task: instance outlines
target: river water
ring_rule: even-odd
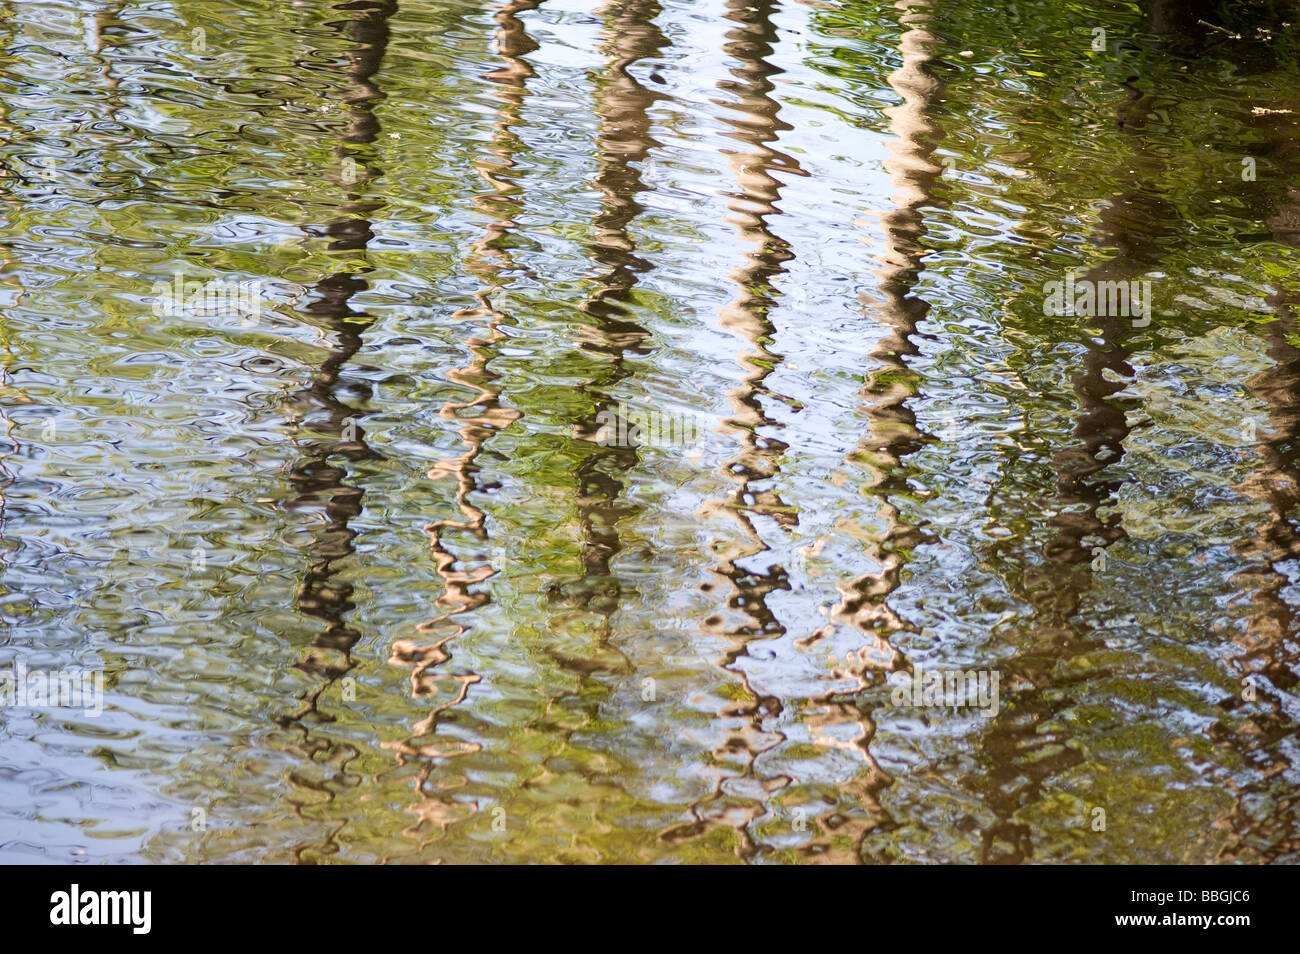
[[[103,672],[103,710],[10,705],[0,710],[0,859],[30,862],[1247,862],[1300,860],[1299,774],[1300,428],[1300,62],[1284,2],[1205,27],[1207,4],[814,0],[351,0],[0,0],[0,668]],[[996,676],[997,704],[907,706],[895,688],[936,670]],[[1050,308],[1051,283],[1123,282],[1128,309]]]

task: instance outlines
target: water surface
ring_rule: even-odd
[[[0,666],[102,668],[106,710],[0,709],[0,858],[28,862],[1249,862],[1298,860],[1300,385],[1300,68],[1287,4],[1225,5],[1221,30],[1196,25],[1181,3],[749,0],[303,0],[0,0]],[[1000,672],[998,711],[898,708],[889,679],[919,669]],[[1043,314],[1044,284],[1077,278],[1152,282],[1152,321]],[[650,409],[700,439],[622,447],[600,432],[624,408]],[[259,307],[155,307],[177,277],[255,289]]]

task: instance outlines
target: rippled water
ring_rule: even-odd
[[[1286,4],[953,2],[329,0],[0,0],[0,495],[0,667],[103,669],[106,710],[0,709],[0,854],[9,861],[1178,862],[1298,860],[1300,505],[1300,68]],[[1078,279],[1151,281],[1152,321],[1044,315],[1044,285],[1073,271]],[[997,712],[893,705],[892,684],[914,670],[996,670],[1003,680]],[[700,439],[611,443],[602,429],[638,407]],[[158,308],[179,275],[183,283],[238,282],[239,296]]]

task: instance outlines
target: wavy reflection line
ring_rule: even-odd
[[[1226,714],[1208,731],[1212,740],[1239,753],[1250,775],[1245,782],[1230,778],[1225,783],[1233,796],[1233,808],[1215,825],[1228,834],[1215,859],[1224,862],[1262,861],[1266,863],[1295,858],[1300,851],[1300,796],[1286,779],[1293,765],[1282,742],[1295,739],[1300,729],[1282,702],[1282,694],[1293,694],[1300,681],[1300,642],[1295,609],[1285,594],[1293,579],[1286,570],[1300,560],[1300,530],[1293,516],[1300,503],[1300,349],[1293,343],[1300,334],[1300,293],[1281,287],[1267,299],[1276,317],[1266,328],[1271,368],[1254,376],[1246,384],[1267,407],[1267,422],[1256,449],[1261,463],[1235,489],[1265,504],[1268,512],[1253,536],[1236,544],[1235,551],[1259,563],[1233,577],[1233,582],[1251,589],[1253,608],[1244,633],[1235,639],[1239,649],[1228,662],[1256,698],[1248,700],[1244,691],[1219,704]],[[1300,161],[1293,123],[1279,114],[1257,117],[1254,124],[1262,126],[1271,157],[1281,168],[1294,170]],[[1290,186],[1277,202],[1268,223],[1276,243],[1300,250],[1300,189]],[[1241,709],[1241,720],[1231,725],[1225,715]]]
[[[20,426],[9,416],[7,407],[0,406],[0,424],[4,429],[4,443],[8,446],[0,455],[0,476],[3,480],[0,484],[0,570],[7,566],[11,548],[3,545],[8,522],[9,490],[18,480],[18,474],[9,464],[10,458],[21,458],[21,448],[15,430]],[[10,371],[14,358],[9,338],[8,320],[4,309],[0,308],[0,348],[4,349],[0,360],[0,394],[6,393],[13,387]],[[0,254],[0,272],[4,271],[11,260]],[[30,403],[30,399],[19,392],[21,403]],[[0,280],[0,286],[7,286],[12,283]],[[16,278],[12,284],[18,285],[22,294],[21,286]]]
[[[5,441],[10,448],[0,456],[0,472],[6,480],[0,485],[0,542],[3,544],[8,515],[8,489],[18,480],[18,474],[9,467],[9,457],[20,457],[20,448],[15,430],[19,425],[9,417],[6,407],[0,407],[0,420],[5,430]],[[12,387],[10,369],[15,357],[12,348],[12,337],[6,308],[0,308],[0,346],[3,350],[3,356],[0,360],[0,393],[6,392]],[[19,276],[10,274],[10,266],[19,260],[8,255],[9,243],[0,241],[0,288],[16,288],[18,292],[13,302],[18,305],[27,293]],[[10,115],[10,108],[6,97],[0,95],[0,128],[12,134],[14,129]],[[9,3],[0,2],[0,10],[5,14],[0,19],[0,24],[16,23]],[[18,206],[7,189],[0,189],[0,200],[11,210],[17,211]],[[7,567],[10,551],[10,547],[0,546],[0,569]],[[8,164],[0,160],[0,177],[9,174]],[[12,40],[12,30],[5,30],[5,40]],[[20,393],[20,402],[31,403],[30,399]],[[11,44],[6,42],[4,48]]]
[[[658,0],[609,0],[594,10],[602,25],[599,52],[606,58],[603,69],[592,72],[592,100],[596,121],[594,146],[597,170],[591,185],[601,198],[584,251],[597,269],[579,311],[585,318],[577,328],[577,346],[590,360],[592,371],[574,388],[592,401],[574,423],[573,480],[581,566],[580,575],[548,587],[548,604],[560,608],[564,616],[551,618],[549,632],[558,635],[574,629],[570,617],[575,612],[595,617],[580,629],[591,650],[576,655],[547,642],[543,651],[573,678],[574,689],[559,692],[554,701],[583,711],[586,721],[568,719],[554,729],[559,738],[551,747],[556,759],[565,760],[574,735],[588,733],[595,722],[616,733],[623,722],[617,713],[601,710],[611,691],[599,678],[603,673],[626,679],[633,671],[626,654],[611,646],[614,614],[622,607],[626,588],[610,564],[624,546],[618,524],[641,513],[642,506],[623,499],[626,477],[640,462],[639,448],[630,442],[609,439],[621,410],[614,391],[640,367],[633,359],[650,354],[651,332],[631,316],[632,298],[641,276],[653,266],[638,255],[631,225],[646,208],[637,198],[647,188],[639,173],[659,142],[652,136],[651,108],[666,96],[646,89],[629,70],[635,63],[658,54],[669,42],[654,21],[663,10]],[[593,817],[601,806],[593,802]]]
[[[909,490],[901,462],[926,442],[909,402],[919,395],[920,376],[909,367],[907,359],[919,353],[912,339],[931,306],[914,292],[923,267],[924,207],[934,204],[934,188],[942,169],[930,160],[942,133],[932,116],[943,86],[929,71],[936,39],[926,28],[932,19],[929,0],[904,0],[895,4],[902,32],[899,37],[900,66],[886,81],[902,101],[885,110],[893,136],[885,166],[894,188],[893,207],[880,215],[884,244],[877,271],[880,299],[865,294],[862,299],[886,330],[870,354],[874,366],[862,391],[870,431],[848,459],[866,466],[870,475],[869,491],[879,500],[878,516],[886,529],[867,552],[879,571],[862,575],[840,586],[841,602],[831,611],[831,622],[845,621],[862,633],[867,644],[832,673],[833,680],[852,679],[852,685],[811,700],[806,720],[813,742],[846,752],[861,766],[841,787],[841,800],[817,817],[825,837],[815,837],[799,849],[806,857],[824,863],[861,863],[865,839],[874,832],[891,830],[895,823],[879,797],[893,781],[869,750],[877,728],[875,719],[854,698],[892,672],[910,670],[910,664],[892,641],[898,633],[917,631],[889,603],[899,585],[907,554],[929,538],[905,520],[892,498]],[[834,727],[852,725],[854,734],[847,740],[836,737]],[[861,810],[849,814],[844,803]]]
[[[364,254],[373,235],[370,217],[383,203],[364,199],[366,182],[380,174],[371,151],[358,149],[375,141],[381,128],[374,107],[385,96],[373,81],[388,47],[390,18],[399,10],[396,0],[356,0],[334,6],[353,15],[337,24],[352,42],[345,54],[347,85],[340,94],[347,121],[339,130],[335,156],[343,170],[335,179],[347,189],[347,201],[339,207],[342,215],[326,225],[327,251],[349,255],[349,266],[320,280],[311,291],[317,296],[304,311],[336,337],[337,345],[313,375],[310,385],[293,394],[290,427],[296,430],[305,426],[331,434],[327,439],[304,443],[306,455],[290,468],[289,480],[296,493],[286,504],[287,509],[323,507],[326,524],[307,549],[311,562],[299,585],[295,601],[299,612],[325,623],[294,667],[318,679],[316,687],[300,696],[300,709],[276,720],[284,728],[295,727],[302,734],[297,746],[314,764],[336,762],[341,780],[349,762],[359,754],[353,745],[314,737],[305,720],[310,716],[324,723],[335,719],[318,708],[322,695],[356,667],[351,653],[362,634],[345,621],[354,608],[352,583],[339,577],[343,563],[355,552],[350,522],[362,513],[364,489],[348,481],[347,469],[330,461],[340,456],[350,463],[383,458],[367,444],[358,421],[362,414],[337,395],[343,370],[363,345],[362,333],[375,321],[373,315],[352,309],[351,298],[369,287],[357,269],[355,256]],[[340,821],[319,845],[296,847],[294,856],[301,860],[310,848],[330,855],[338,852],[336,837],[345,824]],[[335,797],[329,781],[311,780],[297,770],[290,776],[297,786]],[[367,161],[357,164],[354,153]]]
[[[1230,659],[1230,665],[1256,698],[1243,700],[1240,694],[1220,703],[1223,710],[1244,709],[1241,720],[1231,726],[1225,717],[1210,729],[1210,738],[1240,753],[1252,778],[1242,783],[1230,777],[1224,784],[1233,795],[1233,810],[1217,824],[1229,833],[1215,860],[1233,862],[1252,860],[1271,862],[1300,853],[1300,824],[1296,818],[1300,797],[1285,779],[1293,764],[1279,743],[1297,735],[1297,724],[1281,702],[1281,694],[1294,692],[1300,667],[1295,610],[1285,595],[1292,581],[1281,566],[1300,560],[1300,534],[1291,515],[1300,504],[1300,349],[1291,343],[1300,330],[1296,317],[1300,296],[1281,290],[1269,299],[1277,315],[1267,330],[1272,368],[1251,378],[1247,386],[1267,407],[1267,429],[1256,448],[1262,463],[1236,489],[1266,504],[1269,513],[1249,540],[1238,544],[1235,551],[1259,561],[1259,565],[1234,575],[1233,582],[1251,589],[1253,609],[1244,632],[1235,639],[1239,649]]]
[[[1082,406],[1074,434],[1081,442],[1056,454],[1059,512],[1050,521],[1057,531],[1045,554],[1056,563],[1090,563],[1093,544],[1105,547],[1126,536],[1117,512],[1102,520],[1098,511],[1117,497],[1123,478],[1092,479],[1104,470],[1118,473],[1129,434],[1128,413],[1137,406],[1133,399],[1114,399],[1114,395],[1126,388],[1134,375],[1128,341],[1133,335],[1133,322],[1129,317],[1108,315],[1094,318],[1100,332],[1101,345],[1089,334],[1081,370],[1072,384]],[[1124,178],[1139,175],[1137,186],[1111,199],[1099,216],[1100,236],[1117,250],[1113,256],[1086,271],[1079,279],[1096,283],[1128,281],[1156,267],[1163,259],[1162,241],[1173,236],[1179,215],[1159,187],[1165,165],[1139,138],[1123,163]],[[1125,82],[1126,100],[1118,107],[1125,129],[1135,133],[1144,127],[1153,102],[1129,81]]]
[[[88,46],[93,57],[100,62],[105,87],[111,91],[109,116],[115,116],[122,107],[119,97],[115,94],[120,90],[120,81],[113,75],[110,61],[102,55],[105,46],[104,31],[111,22],[121,22],[118,18],[130,0],[114,0],[103,5],[88,16]]]
[[[313,376],[310,386],[295,393],[291,425],[296,429],[307,426],[333,434],[332,438],[306,444],[308,454],[290,469],[290,483],[297,490],[286,506],[313,508],[324,502],[325,528],[308,551],[314,560],[300,583],[296,599],[299,611],[325,621],[325,628],[313,638],[309,653],[296,667],[323,677],[321,685],[304,696],[302,709],[281,719],[283,725],[298,722],[311,712],[333,722],[316,708],[321,694],[353,667],[350,651],[361,635],[343,622],[351,608],[351,583],[335,583],[339,564],[355,552],[350,521],[362,512],[363,489],[347,482],[346,470],[329,462],[338,455],[351,462],[382,459],[366,442],[358,421],[362,413],[337,396],[342,370],[363,346],[362,332],[374,322],[373,315],[352,310],[351,299],[369,285],[350,267],[321,279],[311,290],[316,297],[304,311],[336,336],[337,345]],[[372,80],[385,56],[389,34],[388,21],[397,11],[396,0],[359,0],[334,6],[353,13],[352,18],[340,23],[353,43],[346,53],[348,86],[340,97],[346,105],[347,124],[339,130],[335,158],[342,164],[354,160],[357,150],[348,147],[374,143],[381,129],[373,107],[384,96]],[[364,185],[380,173],[368,153],[366,164],[356,164],[356,177],[340,173],[337,180],[348,189],[348,199],[340,208],[342,215],[325,226],[329,252],[364,253],[373,234],[369,216],[383,203],[364,199]],[[328,661],[333,653],[342,657],[337,663]]]
[[[112,0],[87,15],[87,45],[91,58],[99,64],[102,87],[105,91],[104,98],[107,103],[106,115],[110,121],[116,123],[125,106],[123,102],[121,82],[113,71],[112,59],[104,54],[105,46],[105,31],[112,23],[123,24],[119,18],[130,0]],[[114,141],[115,146],[125,145],[131,141],[128,136]]]
[[[486,322],[486,334],[466,339],[470,363],[449,373],[449,379],[477,393],[470,401],[447,401],[439,412],[442,417],[459,421],[464,454],[439,460],[429,471],[430,479],[453,478],[456,482],[455,500],[463,519],[442,519],[425,526],[437,571],[444,581],[444,594],[435,602],[440,614],[419,626],[420,633],[434,636],[433,641],[399,640],[393,645],[389,663],[409,668],[413,698],[438,695],[440,683],[451,683],[451,698],[431,708],[406,739],[385,746],[395,750],[398,766],[415,759],[423,760],[415,781],[416,802],[406,808],[417,820],[404,834],[418,838],[426,827],[437,829],[434,838],[444,836],[449,825],[475,814],[478,804],[434,793],[428,786],[438,760],[479,751],[480,743],[438,740],[438,728],[447,712],[467,698],[470,687],[482,679],[477,673],[447,673],[439,671],[453,659],[449,644],[468,630],[468,625],[455,619],[488,603],[490,593],[472,588],[497,574],[492,558],[470,571],[456,572],[457,555],[448,549],[443,533],[460,530],[487,544],[486,514],[470,497],[480,489],[478,460],[490,438],[518,420],[521,412],[502,404],[499,377],[489,366],[506,336],[500,326],[514,320],[491,302],[492,295],[502,289],[507,273],[521,271],[504,240],[517,227],[513,219],[522,206],[522,190],[510,175],[517,166],[514,155],[525,146],[513,130],[520,122],[529,81],[535,74],[526,56],[538,48],[519,15],[539,7],[542,0],[516,0],[500,5],[494,14],[496,53],[503,65],[481,75],[493,85],[492,96],[498,103],[491,141],[474,168],[491,189],[474,197],[474,207],[488,219],[484,233],[471,244],[466,269],[485,285],[474,295],[478,307],[459,309],[452,317],[458,322]],[[462,416],[475,409],[474,417]]]
[[[1034,857],[1033,832],[1028,824],[1014,820],[1026,807],[1041,800],[1047,783],[1083,762],[1085,757],[1059,714],[1076,703],[1068,690],[1075,685],[1094,682],[1106,673],[1095,668],[1073,677],[1065,664],[1102,644],[1078,618],[1093,582],[1094,554],[1126,536],[1118,511],[1104,518],[1099,511],[1115,502],[1126,478],[1120,467],[1131,430],[1127,417],[1137,402],[1114,396],[1129,386],[1135,372],[1129,362],[1134,326],[1130,317],[1109,315],[1092,318],[1101,334],[1087,336],[1081,369],[1072,383],[1080,404],[1074,435],[1078,443],[1057,452],[1052,459],[1057,485],[1051,537],[1042,550],[1046,561],[1005,579],[1014,594],[1032,607],[1031,631],[1034,638],[1001,663],[1004,702],[985,725],[979,747],[984,776],[970,780],[998,819],[981,831],[982,863],[1019,864]],[[1165,181],[1163,162],[1135,135],[1132,150],[1123,157],[1120,178],[1136,185],[1111,199],[1100,214],[1096,243],[1117,251],[1085,272],[1077,280],[1094,282],[1127,281],[1155,268],[1164,258],[1164,246],[1180,220],[1158,184]],[[1124,82],[1125,98],[1116,108],[1121,127],[1132,135],[1141,132],[1154,105],[1134,84]],[[995,549],[1019,545],[1013,539]]]
[[[91,55],[101,66],[101,76],[108,91],[108,116],[115,119],[122,106],[118,92],[119,82],[112,73],[109,61],[102,56],[103,43],[102,30],[109,21],[114,20],[126,5],[127,0],[114,0],[89,14],[88,45]],[[18,480],[18,474],[9,465],[10,458],[21,458],[16,430],[22,427],[0,408],[0,422],[5,430],[5,441],[11,449],[0,455],[0,534],[3,542],[8,513],[8,489]],[[12,386],[10,367],[14,359],[7,317],[0,309],[0,345],[3,349],[3,356],[0,360],[0,391],[8,391]],[[27,293],[19,277],[9,275],[9,266],[20,261],[8,256],[9,242],[0,244],[0,287],[18,288],[14,304],[20,303]],[[0,3],[0,23],[10,27],[4,34],[7,41],[12,41],[15,34],[12,28],[20,23],[10,3]],[[12,122],[7,98],[0,96],[0,129],[6,130],[10,139],[18,138],[18,130]],[[9,179],[15,182],[28,182],[17,167],[0,160],[0,180]],[[9,189],[0,189],[0,200],[16,216],[21,208]],[[7,564],[10,550],[0,546],[0,566]],[[20,395],[20,403],[31,403],[30,398]],[[13,42],[5,42],[1,48],[8,49]]]
[[[575,434],[585,442],[574,472],[583,569],[580,579],[558,586],[551,595],[566,605],[594,610],[599,617],[598,643],[605,645],[611,633],[611,617],[622,601],[622,587],[609,562],[623,547],[616,525],[641,509],[620,500],[625,487],[620,477],[634,468],[640,457],[635,447],[600,441],[619,409],[614,390],[636,370],[627,357],[649,355],[650,331],[627,315],[640,275],[652,266],[638,255],[629,227],[645,208],[636,197],[647,188],[638,171],[659,143],[652,135],[650,109],[665,96],[642,87],[628,68],[662,50],[668,41],[654,22],[662,8],[657,0],[613,0],[596,9],[603,22],[601,50],[608,61],[593,86],[598,171],[593,182],[601,203],[586,252],[601,271],[578,310],[591,319],[579,328],[579,347],[599,359],[599,373],[576,387],[595,398],[595,407],[574,425]],[[551,649],[551,656],[585,681],[592,674],[587,660],[570,660]]]
[[[785,71],[769,62],[776,48],[779,33],[772,19],[781,7],[775,0],[728,0],[726,18],[736,24],[724,35],[731,77],[716,84],[733,98],[713,100],[736,115],[721,116],[730,129],[724,135],[742,144],[743,150],[723,149],[738,190],[727,194],[730,223],[748,246],[744,263],[729,274],[739,293],[719,311],[720,326],[742,338],[752,350],[737,356],[743,379],[727,396],[733,412],[723,423],[741,437],[741,448],[722,470],[735,485],[729,499],[706,503],[702,515],[723,514],[736,524],[745,542],[713,541],[719,560],[711,572],[731,586],[727,609],[739,610],[742,620],[715,613],[704,621],[703,630],[721,637],[727,645],[718,665],[743,689],[740,698],[717,711],[725,739],[711,752],[717,780],[711,792],[693,802],[688,810],[693,820],[662,833],[667,842],[698,835],[717,825],[736,829],[736,855],[748,861],[760,852],[752,826],[769,811],[770,795],[789,784],[789,777],[761,779],[757,759],[785,742],[785,735],[764,725],[779,718],[785,707],[778,697],[759,692],[739,662],[753,640],[778,638],[786,630],[766,604],[769,593],[789,586],[784,569],[774,565],[759,571],[743,563],[771,550],[757,527],[755,518],[770,520],[787,532],[797,524],[793,510],[768,483],[780,472],[779,461],[789,445],[761,432],[782,426],[764,408],[764,399],[785,400],[768,388],[767,379],[783,358],[770,349],[777,330],[768,315],[774,306],[773,283],[793,257],[788,243],[774,232],[766,219],[777,214],[783,183],[773,173],[808,175],[793,157],[771,145],[791,126],[780,119],[772,78]]]

